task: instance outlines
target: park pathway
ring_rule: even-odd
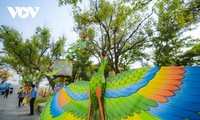
[[[13,94],[9,94],[8,98],[3,98],[3,95],[0,95],[0,120],[38,120],[39,116],[37,112],[35,112],[35,114],[31,116],[29,116],[29,113],[30,109],[28,104],[27,106],[27,104],[21,107],[18,107],[18,103],[17,94],[15,93]]]

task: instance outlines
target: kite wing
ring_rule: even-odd
[[[106,79],[107,81],[106,90],[104,96],[104,107],[106,119],[113,120],[121,120],[125,119],[136,120],[200,120],[200,67],[186,67],[181,66],[177,67],[160,67],[144,68],[122,72],[112,77]]]
[[[40,120],[75,120],[73,119],[79,120],[86,119],[87,117],[89,102],[88,98],[89,82],[87,81],[82,81],[74,83],[73,83],[65,87],[63,87],[59,90],[57,90],[54,94],[49,100],[46,105],[40,117]]]

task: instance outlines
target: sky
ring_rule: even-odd
[[[58,39],[59,36],[65,35],[67,38],[67,44],[70,44],[76,41],[78,36],[77,35],[73,30],[73,24],[74,26],[73,18],[70,6],[65,6],[59,7],[58,5],[58,1],[56,0],[0,0],[0,25],[4,25],[11,26],[21,32],[24,38],[30,38],[34,33],[35,29],[37,26],[44,27],[44,26],[50,28],[52,36],[53,41],[54,40]],[[19,16],[18,14],[13,18],[8,8],[8,7],[12,7],[15,13],[17,11],[16,7],[20,7],[20,10],[22,7],[22,15],[20,11],[19,12]],[[34,18],[31,15],[29,11],[27,13],[26,8],[28,7],[32,7],[35,13],[36,12],[37,13]],[[39,7],[39,9],[37,12],[35,7]],[[20,18],[23,17],[24,15],[24,18]]]

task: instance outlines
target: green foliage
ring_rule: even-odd
[[[99,56],[101,52],[105,57],[105,53],[108,58],[109,63],[108,63],[110,67],[109,70],[114,70],[115,72],[119,72],[119,68],[122,67],[127,69],[128,64],[130,64],[138,60],[140,60],[143,55],[142,52],[143,48],[142,47],[147,40],[145,35],[146,31],[142,30],[142,27],[146,24],[148,20],[147,19],[152,15],[148,11],[147,6],[151,1],[126,1],[122,0],[116,1],[111,1],[101,0],[95,1],[91,0],[89,8],[83,12],[78,8],[75,7],[74,12],[74,17],[76,24],[75,30],[80,33],[83,32],[87,33],[87,43],[88,43],[86,48],[91,54],[99,59]],[[130,59],[126,60],[125,56],[128,56]],[[150,33],[150,29],[148,32]],[[144,15],[141,14],[144,13]]]
[[[36,99],[34,103],[34,109],[37,109],[37,107],[39,103],[43,103],[47,102],[48,98],[39,98],[41,99]]]
[[[80,33],[84,31],[88,36],[88,46],[86,49],[92,53],[96,58],[101,53],[106,53],[108,58],[109,64],[112,70],[119,73],[119,67],[127,69],[129,64],[131,64],[137,61],[148,60],[153,59],[155,65],[176,65],[180,55],[182,52],[181,48],[190,46],[194,44],[191,37],[182,37],[183,33],[193,29],[192,26],[199,22],[200,3],[199,0],[188,1],[186,0],[166,0],[162,1],[140,0],[136,0],[132,1],[128,0],[108,1],[104,0],[90,0],[90,5],[87,9],[81,10],[81,6],[77,6],[77,2],[71,2],[67,0],[63,0],[61,5],[70,4],[75,5],[73,13],[76,24],[75,30]],[[148,51],[148,55],[146,52],[143,51]],[[151,51],[154,54],[150,54]]]
[[[94,39],[95,35],[95,32],[93,28],[89,28],[87,32],[88,34],[88,38],[90,41]]]
[[[99,6],[102,6],[100,7],[99,8],[98,12],[96,16],[100,22],[101,21],[109,20],[109,19],[114,13],[114,9],[111,3],[104,0],[100,0],[99,2]]]
[[[31,74],[39,80],[35,81],[38,85],[42,78],[37,78],[37,74],[39,73],[43,74],[39,76],[44,76],[44,70],[45,71],[51,71],[52,69],[52,65],[55,59],[57,59],[62,56],[62,53],[64,53],[64,46],[66,39],[64,36],[59,38],[55,43],[51,41],[51,36],[49,28],[43,27],[44,28],[38,27],[37,27],[35,32],[33,36],[29,39],[24,40],[21,34],[16,30],[10,27],[6,26],[2,26],[0,29],[0,37],[3,41],[4,48],[2,49],[6,51],[6,55],[2,55],[1,58],[3,62],[8,64],[14,69],[23,77],[24,77],[24,80]],[[49,81],[51,86],[54,87],[54,83],[55,84],[52,80],[56,78],[51,78],[47,76],[45,76]]]
[[[87,52],[85,48],[81,48],[79,45],[79,41],[81,40],[78,40],[76,44],[70,45],[72,46],[68,49],[66,58],[70,59],[69,60],[73,61],[74,65],[73,63],[73,74],[71,78],[69,78],[66,80],[69,85],[70,82],[74,82],[76,80],[86,80],[88,81],[92,75],[94,71],[94,67],[92,66],[92,62],[89,60],[91,56],[91,53]]]
[[[180,65],[186,65],[184,66],[189,65],[200,65],[200,43],[195,45],[190,49],[188,50],[184,53],[180,55],[180,60],[178,61]]]
[[[21,82],[21,85],[26,86],[31,85],[33,83],[37,84],[35,85],[38,86],[40,82],[41,82],[44,77],[44,71],[38,71],[40,72],[36,71],[30,71],[32,72],[23,70],[22,72],[23,76],[23,78]]]
[[[58,0],[60,6],[61,5],[71,4],[75,6],[76,6],[78,2],[82,2],[82,0]]]
[[[159,66],[180,65],[179,58],[180,54],[184,51],[181,49],[192,45],[196,43],[195,42],[190,36],[182,37],[184,33],[185,32],[193,29],[192,28],[191,24],[192,25],[199,22],[199,19],[196,18],[200,15],[198,15],[200,12],[200,10],[199,10],[195,8],[190,8],[191,4],[194,4],[194,1],[190,2],[188,2],[184,0],[172,0],[174,1],[168,0],[164,0],[166,1],[159,2],[157,5],[156,14],[157,12],[158,18],[156,28],[154,28],[152,25],[152,29],[157,29],[155,30],[156,34],[153,35],[152,39],[153,49],[154,47],[153,53],[154,51],[153,58],[155,66]],[[191,9],[196,9],[195,13],[191,12],[194,11]],[[199,4],[200,6],[199,2],[196,1],[197,6]]]

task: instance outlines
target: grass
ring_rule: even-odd
[[[40,103],[44,103],[49,99],[47,98],[39,98],[41,99],[36,99],[34,105],[34,109],[37,109],[38,104]]]

